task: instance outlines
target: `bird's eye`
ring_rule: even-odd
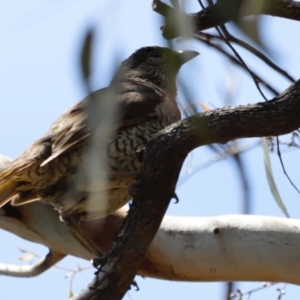
[[[150,58],[160,58],[161,56],[161,54],[157,51],[152,51],[149,55]]]

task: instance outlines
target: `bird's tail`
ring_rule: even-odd
[[[8,202],[16,192],[17,182],[12,179],[9,179],[1,183],[0,184],[0,208]]]

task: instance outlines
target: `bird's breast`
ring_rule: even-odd
[[[116,134],[115,139],[109,143],[107,151],[109,167],[114,171],[130,172],[137,171],[140,167],[140,163],[136,155],[136,151],[144,147],[151,138],[157,133],[165,127],[169,125],[166,121],[158,118],[153,119],[126,129]]]

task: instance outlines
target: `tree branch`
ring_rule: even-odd
[[[197,13],[187,14],[172,7],[158,0],[153,0],[153,10],[165,17],[166,24],[162,28],[164,38],[171,39],[182,36],[182,31],[178,30],[178,20],[181,20],[181,24],[189,24],[191,30],[190,30],[189,34],[218,26],[226,23],[230,21],[236,21],[241,18],[253,15],[267,15],[281,17],[288,19],[300,21],[300,3],[295,1],[287,0],[221,0]]]
[[[300,220],[272,217],[235,215],[230,216],[208,217],[197,218],[165,216],[159,229],[146,254],[138,273],[139,275],[167,280],[186,281],[214,281],[229,280],[281,281],[299,284],[300,262],[298,258],[300,245]],[[90,235],[101,249],[108,249],[109,245],[106,236],[115,236],[126,215],[125,208],[105,223],[101,219],[82,223],[83,227]],[[28,211],[34,216],[36,207],[40,206],[48,208],[43,213],[53,214],[52,208],[41,203],[27,204]],[[49,240],[53,239],[54,243],[61,233],[56,231],[50,238],[45,235],[44,240],[31,240],[49,246]],[[38,227],[36,223],[20,223],[24,228],[22,233]],[[0,273],[4,275],[23,277],[24,273],[19,271],[17,266],[14,273]],[[82,247],[79,243],[73,245],[74,252],[64,253],[73,255]],[[61,225],[58,216],[51,221]],[[5,217],[1,216],[0,224],[4,223]],[[2,270],[8,265],[2,264]],[[29,235],[21,236],[29,239]],[[81,258],[88,259],[87,255]]]
[[[218,109],[194,116],[172,125],[157,135],[150,141],[145,150],[141,173],[133,190],[134,200],[129,213],[112,245],[96,279],[90,286],[90,288],[79,294],[73,299],[121,299],[130,285],[135,275],[143,264],[146,251],[157,231],[170,200],[174,194],[174,190],[183,161],[187,154],[194,148],[211,143],[225,143],[232,139],[250,137],[277,135],[288,133],[300,127],[300,80],[271,101],[251,105]],[[57,215],[49,205],[34,203],[17,208],[7,205],[1,209],[0,226],[5,229],[16,232],[20,236],[41,242],[57,253],[65,254],[69,253],[77,256],[88,257],[65,225],[58,220]],[[106,223],[108,219],[94,221],[95,223],[83,222],[83,226],[92,226],[98,222]],[[113,239],[114,234],[110,231],[109,238],[103,230],[101,238],[109,240]],[[21,226],[28,223],[35,225],[25,229]],[[119,218],[118,222],[123,218],[113,215],[108,218]],[[35,213],[30,212],[34,207]],[[106,247],[110,244],[106,242]]]
[[[21,265],[23,266],[4,264],[0,263],[0,274],[3,275],[17,277],[33,277],[39,275],[54,265],[59,261],[65,257],[65,255],[50,250],[48,254],[44,257],[37,263],[32,265]]]
[[[211,143],[225,143],[232,139],[285,134],[300,127],[300,80],[283,93],[270,101],[246,106],[241,106],[232,108],[218,109],[200,114],[176,123],[162,131],[149,142],[145,150],[143,163],[140,177],[137,181],[133,190],[134,201],[126,218],[96,278],[89,288],[77,295],[73,299],[121,299],[127,291],[143,261],[145,253],[157,231],[169,203],[175,192],[175,187],[183,161],[188,153],[197,147]]]
[[[166,216],[147,253],[146,258],[153,254],[151,268],[156,270],[156,277],[163,279],[189,281],[260,281],[287,282],[295,284],[300,284],[299,273],[300,268],[299,253],[300,220],[260,216],[240,215],[223,216],[200,218]],[[141,270],[139,274],[148,276]]]

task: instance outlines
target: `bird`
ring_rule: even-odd
[[[156,46],[147,46],[139,49],[121,63],[109,85],[92,93],[60,116],[52,125],[46,134],[31,145],[6,169],[0,173],[0,207],[9,202],[14,206],[22,205],[35,201],[40,201],[53,205],[63,220],[73,219],[77,222],[104,217],[112,213],[121,207],[131,199],[128,189],[134,182],[134,174],[139,171],[141,164],[135,153],[145,146],[150,139],[162,129],[181,119],[181,115],[176,100],[177,92],[176,77],[182,65],[200,54],[193,50],[177,51],[168,48]],[[95,132],[92,122],[89,122],[89,106],[90,100],[100,104],[105,99],[115,105],[117,112],[111,122],[111,127],[100,142],[104,145],[104,157],[107,163],[105,183],[100,183],[92,186],[87,178],[80,175],[81,167]],[[88,203],[89,198],[93,199],[92,203]],[[98,112],[92,112],[96,117]]]

